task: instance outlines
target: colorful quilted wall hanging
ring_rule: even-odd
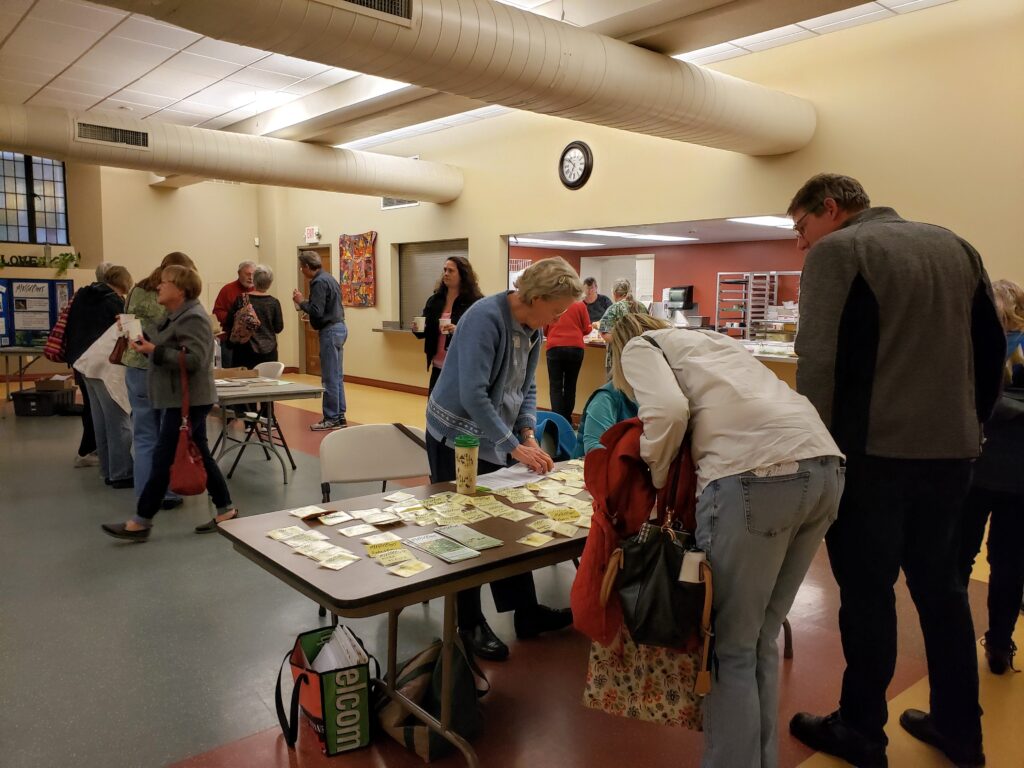
[[[376,232],[372,231],[357,235],[341,235],[339,239],[341,296],[343,307],[375,307],[375,248]]]

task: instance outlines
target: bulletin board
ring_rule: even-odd
[[[62,309],[70,300],[73,290],[73,281],[68,279],[27,279],[13,278],[0,280],[0,346],[44,347],[51,328],[56,322]]]

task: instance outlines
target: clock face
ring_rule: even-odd
[[[593,156],[588,145],[579,141],[575,141],[566,146],[561,155],[559,166],[559,178],[567,188],[577,189],[583,186],[589,178],[593,165]]]

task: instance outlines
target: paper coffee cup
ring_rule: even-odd
[[[426,318],[423,316],[417,316],[412,319],[412,324],[411,326],[413,331],[420,332],[424,330],[426,323]]]
[[[470,435],[461,435],[455,438],[454,444],[456,471],[456,489],[459,494],[475,494],[477,482],[477,467],[479,447],[479,439]]]

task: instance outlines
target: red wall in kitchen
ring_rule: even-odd
[[[562,256],[579,271],[581,264],[581,256],[605,256],[655,253],[654,284],[654,296],[659,301],[663,287],[694,285],[694,300],[699,306],[701,314],[714,318],[717,272],[780,271],[801,271],[805,255],[797,249],[794,240],[770,240],[747,242],[675,245],[618,249],[602,249],[573,253],[564,253],[551,249],[509,246],[509,258],[526,258],[535,261],[557,255]],[[794,281],[783,282],[780,300],[796,300]]]

